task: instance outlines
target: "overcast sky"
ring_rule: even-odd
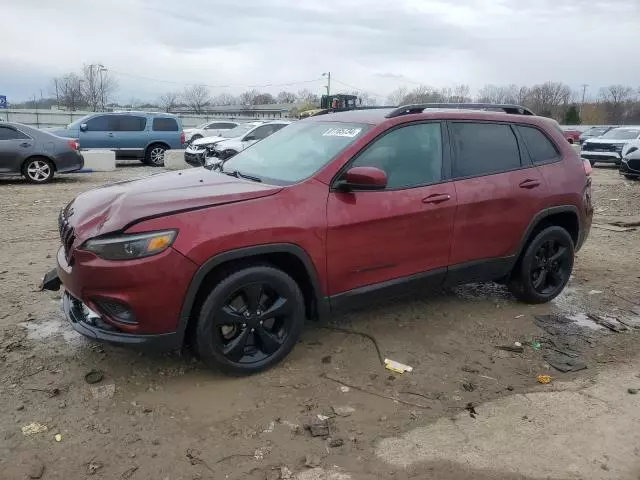
[[[9,102],[50,93],[51,78],[72,71],[80,71],[83,63],[103,63],[119,81],[118,99],[123,103],[134,97],[148,101],[169,90],[182,90],[187,83],[210,84],[212,96],[224,92],[238,94],[252,85],[310,82],[260,89],[274,94],[283,89],[296,91],[305,87],[322,94],[324,82],[320,74],[330,70],[334,81],[332,91],[360,89],[383,98],[397,86],[423,84],[438,87],[462,83],[469,84],[474,92],[484,84],[531,84],[548,80],[564,81],[577,91],[584,82],[593,96],[601,86],[618,82],[640,88],[640,64],[637,60],[640,43],[640,0],[329,0],[104,0],[3,0],[1,9],[2,25],[0,32],[0,95],[7,94]]]

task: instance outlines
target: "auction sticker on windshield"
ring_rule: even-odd
[[[322,136],[343,137],[347,137],[352,138],[357,136],[362,130],[361,128],[329,128]]]

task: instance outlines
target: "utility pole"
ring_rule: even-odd
[[[581,117],[582,115],[582,109],[585,102],[585,100],[586,90],[589,85],[587,84],[582,84],[583,91],[582,94],[582,99],[579,112],[580,114]]]
[[[103,72],[107,71],[107,69],[102,64],[98,64],[100,76],[100,87],[101,107],[101,111],[104,111],[105,109],[104,89],[103,84]]]
[[[331,95],[330,94],[331,80],[331,72],[326,72],[322,74],[323,77],[327,76],[327,84],[325,87],[327,91],[327,96]]]

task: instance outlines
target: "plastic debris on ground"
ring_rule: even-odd
[[[540,375],[537,377],[537,381],[542,384],[547,384],[551,383],[552,379],[552,377],[548,375]]]
[[[56,434],[54,437],[55,441],[57,442],[61,442],[62,440],[62,435],[60,434]]]
[[[391,371],[401,374],[407,372],[413,372],[413,367],[401,363],[393,360],[388,359],[384,359],[385,368]]]
[[[21,428],[23,435],[28,436],[36,434],[44,433],[48,430],[47,426],[37,422],[33,422],[27,425],[26,425]]]

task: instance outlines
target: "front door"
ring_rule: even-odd
[[[81,130],[79,134],[79,141],[81,148],[86,149],[110,148],[113,149],[117,148],[117,116],[113,115],[97,115],[87,120],[85,124],[86,128]]]
[[[441,124],[436,122],[407,125],[393,130],[376,140],[354,159],[347,167],[364,166],[376,167],[384,170],[388,178],[387,188],[379,191],[330,192],[328,199],[327,266],[330,295],[351,294],[356,289],[373,291],[386,286],[402,288],[406,280],[408,287],[412,280],[422,280],[438,286],[443,278],[448,262],[450,241],[456,206],[455,187],[443,177],[443,158],[448,159]]]
[[[546,188],[545,182],[538,170],[524,153],[524,145],[519,145],[514,129],[511,125],[504,123],[470,122],[450,122],[450,130],[454,153],[452,174],[454,181],[458,203],[452,240],[450,276],[452,283],[485,279],[507,274],[522,237]],[[466,270],[458,273],[458,268]]]
[[[22,161],[33,148],[34,142],[31,138],[19,131],[7,125],[0,125],[0,173],[20,173],[21,165]]]
[[[113,147],[117,147],[121,154],[126,155],[142,155],[147,145],[149,134],[145,129],[147,124],[147,118],[139,115],[126,115],[114,116],[117,120],[117,144]]]

